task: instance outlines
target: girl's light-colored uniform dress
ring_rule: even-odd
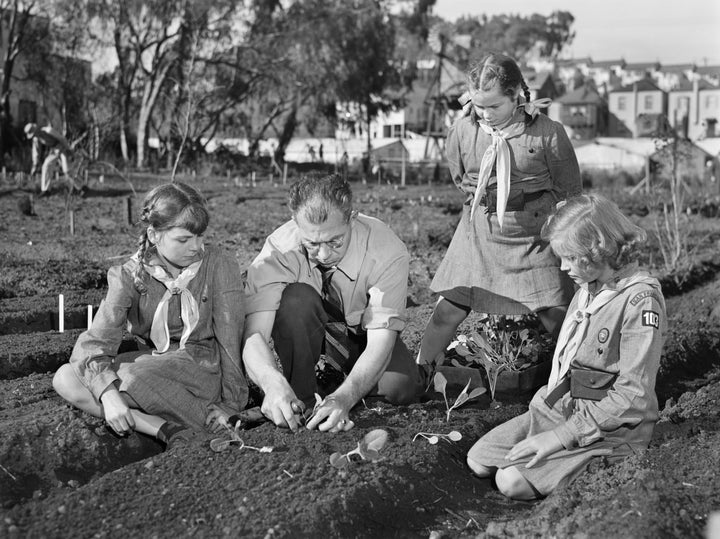
[[[460,221],[447,252],[432,281],[431,289],[449,300],[481,312],[497,314],[523,314],[549,307],[568,305],[573,293],[573,284],[560,270],[558,261],[546,243],[540,240],[540,231],[545,220],[553,211],[557,202],[581,192],[580,172],[573,148],[562,125],[539,113],[516,135],[505,138],[510,151],[510,193],[502,230],[495,212],[488,212],[487,203],[481,203],[475,210],[471,221],[471,208],[483,155],[494,140],[479,126],[475,113],[459,118],[449,132],[446,145],[447,160],[453,181],[467,196]],[[520,107],[507,128],[531,118]],[[493,167],[488,184],[488,195],[496,193],[497,171]]]
[[[158,346],[150,337],[156,311],[167,291],[166,284],[147,274],[143,280],[148,293],[141,294],[134,285],[134,272],[138,262],[134,259],[108,270],[108,292],[93,321],[91,328],[81,334],[72,352],[70,363],[81,381],[98,400],[104,391],[113,383],[119,383],[118,389],[129,394],[146,413],[202,430],[210,403],[218,404],[230,414],[244,409],[248,396],[248,386],[241,368],[241,339],[244,321],[243,279],[236,261],[209,247],[205,251],[195,275],[185,286],[194,301],[195,311],[192,317],[183,312],[181,293],[171,294],[167,302],[167,320],[168,350],[159,354],[155,352]],[[140,350],[117,354],[125,335],[134,338]],[[189,319],[194,324],[183,343],[183,334]],[[156,266],[161,263],[154,254],[147,264]]]
[[[617,275],[616,281],[603,287],[594,296],[581,288],[571,302],[559,339],[561,344],[569,332],[578,331],[578,344],[566,358],[556,351],[552,373],[558,374],[561,362],[573,368],[581,368],[599,374],[585,379],[588,386],[608,375],[617,376],[607,394],[599,400],[575,398],[569,390],[550,406],[545,402],[549,394],[547,385],[539,389],[533,398],[526,413],[496,427],[480,439],[469,451],[468,460],[489,468],[515,466],[541,495],[547,495],[563,482],[570,481],[583,471],[594,457],[603,456],[612,462],[648,447],[658,415],[658,403],[654,389],[666,327],[665,304],[658,281],[638,271],[636,266]],[[531,458],[525,458],[510,462],[504,458],[515,444],[531,436],[554,430],[564,448],[540,461],[530,469],[524,468]],[[576,325],[576,320],[584,320],[584,324]]]

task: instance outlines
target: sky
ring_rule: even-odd
[[[452,22],[462,15],[481,15],[512,14],[529,15],[536,12],[546,16],[556,10],[570,11],[575,19],[573,25],[576,35],[572,43],[560,56],[567,58],[584,58],[589,56],[596,61],[624,58],[629,63],[657,61],[665,65],[692,63],[699,65],[720,65],[720,0],[550,0],[538,2],[538,0],[437,0],[434,9],[434,14]]]

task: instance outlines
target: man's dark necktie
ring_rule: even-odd
[[[347,373],[350,369],[350,362],[349,341],[341,297],[331,282],[336,269],[317,266],[322,275],[322,289],[321,294],[324,309],[328,316],[328,322],[325,327],[325,354],[335,361],[340,370]]]

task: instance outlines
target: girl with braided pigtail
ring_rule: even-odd
[[[240,365],[241,352],[240,341],[244,324],[243,280],[237,262],[214,248],[204,246],[203,235],[210,219],[205,200],[193,187],[180,183],[168,183],[156,187],[145,198],[141,219],[145,228],[138,242],[138,251],[129,261],[108,271],[108,291],[90,328],[79,336],[68,364],[61,366],[52,380],[56,391],[65,399],[85,412],[105,419],[109,427],[120,436],[135,430],[155,437],[168,446],[190,438],[193,430],[202,431],[210,409],[220,408],[229,414],[240,412],[247,403],[248,387]],[[136,351],[118,353],[126,330],[137,344]]]
[[[535,312],[549,333],[557,334],[573,292],[572,282],[560,271],[559,261],[540,236],[541,227],[558,202],[581,192],[581,179],[575,153],[563,126],[540,113],[539,109],[549,105],[549,99],[531,101],[528,87],[516,62],[505,55],[491,54],[469,70],[468,90],[460,100],[465,112],[449,130],[446,146],[446,154],[452,179],[465,197],[462,217],[444,258],[433,279],[431,289],[440,295],[422,340],[417,363],[428,366],[441,361],[445,350],[460,324],[472,310],[488,314],[519,315]]]

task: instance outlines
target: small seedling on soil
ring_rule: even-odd
[[[305,425],[310,422],[315,415],[317,411],[323,403],[323,399],[318,393],[314,393],[316,403],[315,404],[310,414],[306,417],[307,410],[301,414],[301,422]]]
[[[452,431],[448,434],[434,433],[429,433],[419,432],[414,436],[413,441],[415,441],[418,437],[422,437],[426,439],[430,445],[434,445],[438,443],[441,438],[449,442],[456,442],[462,439],[462,434],[457,431]]]
[[[379,451],[383,448],[387,441],[388,435],[387,431],[380,429],[374,429],[366,434],[362,441],[358,442],[357,448],[345,454],[337,452],[333,453],[330,457],[330,464],[337,468],[343,468],[351,462],[351,455],[359,455],[362,460],[369,460],[373,462],[380,460]]]
[[[447,380],[443,374],[438,371],[434,376],[434,385],[435,391],[443,394],[447,410],[446,421],[449,421],[452,410],[457,408],[469,400],[477,397],[485,393],[486,389],[483,387],[479,387],[474,389],[468,393],[468,392],[471,381],[469,378],[468,382],[456,399],[452,405],[449,404],[446,392]]]
[[[269,453],[275,449],[271,446],[255,447],[247,445],[244,442],[239,436],[237,428],[236,429],[226,426],[226,429],[230,435],[230,439],[218,438],[211,440],[210,445],[211,449],[216,452],[222,452],[228,450],[232,444],[238,444],[240,449],[248,449],[263,453]]]

